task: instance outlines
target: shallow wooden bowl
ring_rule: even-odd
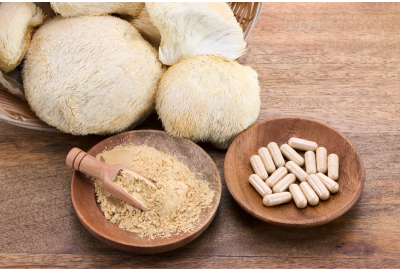
[[[353,206],[361,195],[365,178],[364,167],[361,159],[353,144],[342,133],[323,123],[310,119],[295,117],[283,117],[266,120],[255,124],[242,133],[236,138],[228,149],[224,163],[224,173],[226,185],[236,202],[249,214],[265,222],[277,225],[300,228],[318,226],[329,222],[341,216]],[[248,179],[250,175],[254,173],[250,164],[250,156],[257,154],[259,148],[267,145],[271,142],[276,142],[279,146],[287,142],[291,137],[295,137],[313,141],[326,148],[329,154],[334,153],[339,156],[339,177],[338,182],[340,186],[338,193],[332,194],[328,200],[322,201],[316,206],[308,206],[303,209],[298,209],[292,201],[286,204],[272,207],[265,207],[262,202],[262,198],[249,183]],[[304,151],[297,152],[304,157]]]
[[[118,224],[113,224],[104,217],[95,200],[94,185],[93,181],[80,172],[74,172],[71,185],[71,194],[73,205],[78,217],[85,228],[94,236],[102,242],[118,249],[129,252],[144,254],[151,254],[169,251],[180,247],[192,241],[205,231],[212,221],[215,216],[221,197],[221,180],[217,167],[209,155],[201,148],[196,144],[186,139],[179,139],[168,136],[166,132],[149,130],[139,130],[127,132],[110,137],[95,145],[88,153],[94,156],[104,151],[105,149],[110,150],[119,145],[127,143],[132,143],[136,145],[141,145],[145,144],[158,150],[176,157],[179,161],[187,165],[192,172],[199,173],[196,178],[207,181],[211,190],[215,191],[215,195],[210,208],[203,210],[201,215],[200,224],[194,231],[178,235],[175,233],[169,238],[158,238],[152,239],[139,237],[136,233],[122,230],[118,228]]]

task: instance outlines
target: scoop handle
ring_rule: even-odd
[[[66,165],[76,170],[86,174],[99,180],[103,181],[104,179],[105,172],[108,167],[107,165],[80,149],[75,147],[75,148],[71,149],[66,158]]]

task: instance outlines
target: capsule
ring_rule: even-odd
[[[296,179],[296,177],[292,174],[287,174],[284,178],[279,181],[273,188],[273,192],[275,193],[279,193],[283,192],[287,190],[291,184],[295,183]]]
[[[330,192],[330,193],[334,193],[338,192],[339,188],[339,184],[330,178],[323,174],[319,173],[317,173],[317,175],[318,177],[325,186]]]
[[[292,138],[289,139],[288,144],[293,148],[298,150],[307,151],[316,151],[317,147],[318,149],[318,144],[314,142],[302,139],[292,137]]]
[[[337,180],[339,176],[339,157],[335,154],[330,154],[328,157],[328,177],[334,180]]]
[[[278,193],[267,195],[263,198],[263,204],[266,206],[273,206],[282,204],[290,202],[292,198],[292,194],[289,192],[281,192],[283,193]]]
[[[308,202],[311,206],[314,206],[318,204],[319,202],[319,198],[315,192],[309,184],[310,183],[305,182],[301,182],[303,183],[300,183],[300,188],[305,196]]]
[[[327,171],[327,152],[326,148],[323,147],[319,147],[316,152],[316,159],[317,171],[321,173],[326,173]]]
[[[326,200],[329,198],[330,194],[326,187],[325,186],[318,177],[314,174],[313,175],[309,175],[307,179],[308,182],[313,189],[321,200]]]
[[[305,196],[300,188],[297,184],[292,184],[289,186],[289,190],[292,195],[293,199],[295,203],[298,208],[305,208],[307,205],[307,200]]]
[[[275,142],[272,142],[268,144],[267,147],[269,151],[276,166],[277,167],[284,167],[285,165],[285,161],[280,150],[278,146]]]
[[[312,151],[307,151],[304,156],[306,171],[309,174],[315,174],[317,173],[316,168],[316,162],[315,153]]]
[[[271,188],[273,188],[280,180],[286,176],[288,172],[286,168],[284,167],[279,167],[268,179],[266,182],[267,185]]]
[[[259,194],[263,197],[266,195],[271,194],[272,194],[272,191],[258,175],[254,174],[252,174],[251,176],[250,174],[249,181],[250,183]]]
[[[254,155],[250,158],[250,162],[254,171],[261,179],[265,181],[268,177],[268,175],[260,157],[261,156],[255,155]]]
[[[287,159],[292,161],[296,163],[297,165],[302,166],[304,165],[304,159],[292,148],[287,144],[282,144],[284,145],[281,145],[280,149],[282,153]]]
[[[307,180],[308,174],[300,167],[294,162],[292,161],[288,161],[285,166],[289,172],[293,173],[299,181],[303,182]]]
[[[261,147],[258,151],[258,155],[260,156],[263,163],[265,167],[268,174],[271,174],[276,171],[276,167],[273,161],[269,151],[266,147]]]

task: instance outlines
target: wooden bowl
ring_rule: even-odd
[[[150,130],[139,130],[127,132],[110,137],[100,142],[88,151],[90,155],[95,156],[106,149],[110,150],[119,145],[127,143],[132,143],[136,145],[146,145],[168,154],[174,156],[181,162],[188,166],[190,170],[196,174],[196,179],[208,181],[210,189],[216,192],[210,208],[202,210],[200,221],[200,225],[193,231],[186,233],[174,234],[169,238],[157,238],[152,239],[140,237],[135,233],[119,229],[118,224],[113,224],[104,217],[97,204],[95,198],[94,185],[93,181],[82,173],[75,171],[72,178],[71,189],[72,202],[78,217],[85,228],[95,237],[104,243],[121,250],[134,253],[149,254],[164,252],[178,248],[192,241],[205,231],[212,221],[215,216],[220,201],[222,188],[220,176],[217,167],[209,155],[201,148],[196,144],[186,139],[179,139],[168,136],[166,132]]]
[[[364,167],[361,158],[354,146],[346,136],[326,124],[310,119],[295,117],[283,117],[266,120],[255,124],[239,135],[233,142],[228,149],[224,163],[224,171],[225,181],[230,193],[238,204],[251,215],[265,222],[277,225],[299,228],[318,226],[329,222],[341,216],[353,206],[361,195],[365,179]],[[337,181],[340,187],[339,191],[335,194],[331,194],[330,198],[325,201],[321,201],[315,206],[308,205],[305,209],[298,209],[292,199],[291,203],[270,207],[265,207],[262,202],[262,198],[249,183],[248,179],[250,175],[254,173],[250,164],[250,156],[257,154],[259,148],[267,145],[271,142],[276,142],[279,146],[287,142],[291,137],[295,137],[313,141],[326,148],[329,154],[334,153],[339,156],[339,177]],[[297,151],[300,155],[304,156],[304,151]]]

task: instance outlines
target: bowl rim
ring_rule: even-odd
[[[237,136],[233,141],[227,151],[224,161],[224,168],[223,172],[226,185],[231,195],[241,208],[254,217],[260,220],[271,224],[288,227],[297,228],[301,228],[319,226],[327,223],[341,216],[345,213],[357,202],[361,195],[365,181],[365,171],[363,162],[354,144],[342,133],[336,129],[320,121],[309,118],[293,116],[285,116],[281,117],[276,117],[263,120],[252,125]],[[354,195],[346,206],[340,209],[316,219],[303,221],[294,221],[288,222],[283,219],[271,218],[269,219],[254,212],[245,205],[241,201],[232,190],[228,174],[229,174],[226,164],[227,158],[233,155],[232,151],[232,146],[245,134],[250,130],[258,127],[259,126],[277,120],[297,120],[313,122],[333,130],[339,134],[354,150],[356,154],[356,158],[361,170],[358,178],[359,178],[361,186]]]
[[[74,195],[74,183],[78,177],[77,174],[81,174],[85,177],[81,172],[74,171],[71,182],[71,199],[75,212],[83,226],[94,236],[99,240],[115,248],[129,252],[129,248],[142,249],[146,250],[142,253],[148,254],[153,253],[166,252],[180,247],[187,244],[195,239],[205,231],[211,223],[216,215],[219,207],[222,195],[222,185],[221,176],[213,159],[209,156],[207,152],[195,143],[185,138],[176,138],[169,136],[167,132],[158,130],[146,129],[136,130],[128,131],[111,136],[99,142],[87,151],[87,153],[93,156],[92,154],[98,145],[106,141],[114,139],[118,137],[123,137],[135,135],[137,133],[159,133],[167,135],[172,139],[184,140],[198,148],[205,153],[207,158],[211,160],[213,171],[217,172],[217,185],[215,206],[201,225],[196,228],[183,238],[177,238],[170,242],[158,245],[154,245],[149,242],[149,244],[142,245],[135,244],[129,241],[123,242],[114,239],[108,235],[98,231],[98,230],[89,224],[91,223],[87,221],[77,206],[77,199]],[[158,249],[162,251],[149,252],[151,253],[146,252],[147,249],[151,250]],[[117,228],[120,230],[128,233],[138,235],[135,233]],[[120,248],[120,245],[126,248]],[[191,241],[183,241],[187,239]],[[181,245],[177,245],[177,243],[181,243]],[[138,254],[142,252],[134,252]],[[101,215],[105,218],[102,212]],[[171,246],[171,248],[167,249],[166,248]]]

